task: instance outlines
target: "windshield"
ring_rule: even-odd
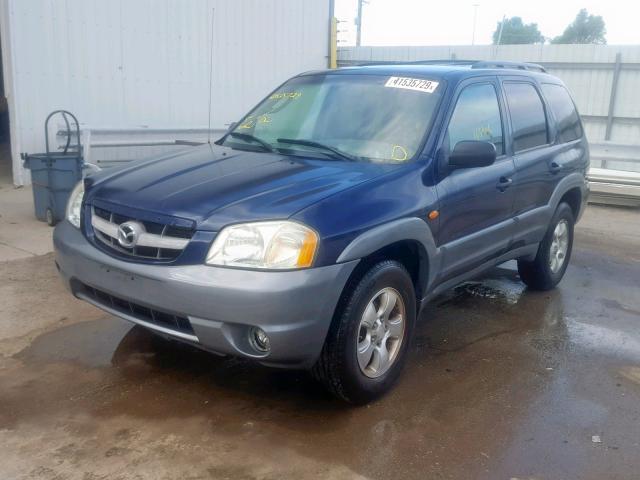
[[[415,155],[421,146],[444,87],[438,80],[370,75],[323,74],[297,77],[290,80],[265,99],[224,138],[223,144],[235,148],[243,148],[293,154],[299,153],[337,160],[362,160],[393,163],[410,161]]]

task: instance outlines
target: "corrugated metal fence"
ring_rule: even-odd
[[[505,45],[501,46],[369,47],[341,47],[338,52],[338,66],[345,66],[375,61],[412,61],[438,59],[472,59],[534,62],[542,65],[551,73],[561,78],[572,92],[584,121],[588,138],[593,144],[606,141],[623,144],[640,145],[640,46],[578,45]]]
[[[245,1],[211,0],[0,0],[0,13],[5,87],[10,111],[12,154],[14,165],[14,184],[28,183],[28,176],[20,166],[19,152],[37,152],[44,148],[43,121],[51,110],[63,108],[73,111],[81,121],[92,127],[116,129],[145,126],[151,129],[200,128],[208,124],[210,58],[213,57],[211,126],[218,129],[235,120],[273,88],[291,76],[305,70],[327,68],[328,58],[330,3],[326,0],[275,0]],[[104,149],[100,154],[115,158],[136,158],[129,150]]]

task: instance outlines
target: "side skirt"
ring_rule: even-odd
[[[514,249],[473,269],[458,276],[448,280],[438,285],[426,294],[421,301],[421,309],[429,301],[435,297],[465,281],[475,278],[489,270],[507,261],[520,258],[526,258],[533,259],[538,251],[539,243],[528,245]]]

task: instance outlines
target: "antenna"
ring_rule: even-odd
[[[209,61],[210,65],[209,78],[209,93],[208,116],[207,143],[211,144],[211,124],[212,102],[212,82],[213,60],[213,54],[214,32],[214,20],[215,8],[212,8],[211,23],[210,53],[210,57]]]

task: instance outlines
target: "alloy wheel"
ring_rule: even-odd
[[[561,269],[564,264],[567,254],[569,242],[569,231],[568,222],[564,219],[559,221],[554,230],[552,240],[550,247],[549,263],[549,267],[553,273],[557,273]]]
[[[358,363],[363,374],[370,378],[379,377],[388,371],[397,358],[404,338],[406,313],[404,302],[398,291],[389,287],[381,290],[372,297],[365,309],[359,325],[357,343],[357,353]]]

